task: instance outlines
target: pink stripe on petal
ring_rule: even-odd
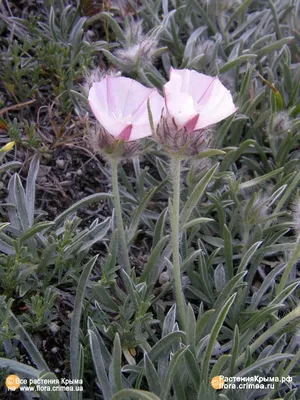
[[[218,77],[214,77],[208,85],[205,91],[197,102],[198,105],[204,98],[207,101],[205,98],[208,94],[210,89],[212,89],[212,85],[217,81],[218,81]]]
[[[108,113],[110,114],[115,112],[115,105],[113,99],[113,94],[111,90],[110,80],[110,76],[106,76],[105,80],[106,80],[107,99],[107,103]]]
[[[189,120],[185,125],[186,130],[190,133],[194,131],[197,124],[198,120],[200,116],[200,114],[198,114],[196,115]]]
[[[119,139],[124,139],[125,141],[129,141],[131,134],[132,129],[132,125],[131,124],[127,126],[126,126],[119,135],[118,138]]]

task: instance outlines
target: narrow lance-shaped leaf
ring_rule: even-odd
[[[181,361],[184,354],[187,349],[187,347],[186,347],[177,351],[176,353],[171,360],[164,380],[163,390],[161,394],[161,400],[167,400],[169,397],[169,392],[172,385],[173,378],[174,378],[177,371],[178,365]]]
[[[149,387],[152,393],[159,396],[162,390],[162,388],[160,378],[153,364],[147,354],[145,354],[144,359],[145,376],[146,376]]]
[[[185,204],[180,215],[180,225],[182,226],[186,223],[194,208],[199,201],[205,191],[206,188],[213,176],[217,169],[219,165],[218,163],[211,168],[199,182],[194,189]]]
[[[30,164],[29,172],[27,177],[26,186],[26,204],[28,216],[28,218],[30,226],[32,226],[34,220],[35,200],[35,192],[36,180],[39,169],[39,162],[40,158],[38,153],[36,154],[35,154]]]
[[[121,368],[121,364],[122,352],[120,338],[118,333],[117,332],[114,341],[112,357],[112,366],[114,381],[115,387],[117,391],[121,391],[123,387],[122,383]]]
[[[112,399],[110,400],[128,400],[128,398],[133,398],[139,400],[161,400],[154,394],[146,391],[135,389],[123,389],[123,390],[114,395]]]
[[[76,294],[74,307],[72,320],[71,324],[70,341],[70,363],[72,374],[72,379],[78,379],[79,369],[79,344],[80,322],[82,309],[83,305],[85,290],[88,278],[97,259],[98,255],[90,260],[86,265],[80,277]]]
[[[111,384],[108,379],[100,347],[96,334],[91,330],[88,331],[90,347],[96,373],[102,393],[105,400],[112,400],[112,389]]]
[[[208,379],[209,373],[210,361],[214,346],[221,328],[228,312],[236,296],[235,292],[227,301],[221,310],[213,326],[210,336],[208,344],[206,350],[203,363],[202,374],[202,380],[207,381]]]

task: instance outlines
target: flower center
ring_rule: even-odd
[[[127,124],[131,124],[132,122],[132,116],[131,114],[127,115],[129,116],[123,117],[121,115],[114,112],[113,111],[112,116],[113,118],[119,121],[123,122]]]

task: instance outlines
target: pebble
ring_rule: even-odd
[[[169,282],[170,278],[169,272],[167,271],[163,272],[162,272],[159,277],[159,283],[160,285],[164,285],[165,283]]]
[[[53,322],[53,323],[50,324],[50,328],[49,328],[51,332],[55,335],[59,330],[60,328],[57,324]]]
[[[62,159],[58,159],[56,160],[56,164],[59,168],[63,169],[65,164],[65,161]]]

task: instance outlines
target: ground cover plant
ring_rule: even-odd
[[[300,399],[299,275],[300,239],[299,154],[300,2],[296,0],[108,1],[81,0],[5,1],[0,2],[0,310],[0,392],[3,399],[140,399],[145,400]],[[168,85],[176,71],[196,71],[210,77],[217,76],[233,97],[234,110],[216,121],[216,115],[229,106],[229,99],[205,115],[213,125],[201,126],[200,141],[190,143],[201,115],[186,136],[171,142],[166,129],[181,130],[179,120],[171,127],[159,121],[150,98],[146,105],[147,122],[153,135],[133,142],[127,130],[119,141],[103,134],[88,102],[93,83],[111,79],[131,79],[167,99]],[[32,392],[8,389],[5,380],[10,373],[26,379],[70,380],[84,391],[48,391],[35,385]],[[273,379],[251,387],[214,389],[210,381],[220,375],[242,379],[256,376]],[[138,97],[131,93],[130,104]]]

